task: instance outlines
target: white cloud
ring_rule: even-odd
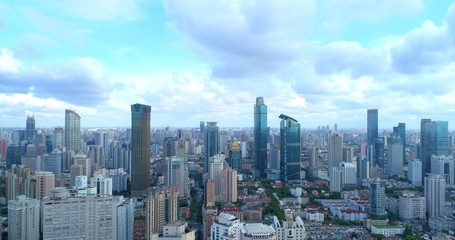
[[[0,72],[12,73],[16,73],[18,72],[21,65],[22,65],[21,61],[20,61],[14,57],[14,53],[9,50],[5,48],[1,48],[0,51]]]

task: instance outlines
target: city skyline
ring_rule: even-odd
[[[379,109],[379,129],[388,129],[403,121],[409,129],[419,129],[420,119],[426,118],[450,122],[448,127],[455,126],[453,118],[455,110],[451,100],[455,92],[453,54],[455,50],[455,5],[449,0],[438,1],[408,0],[402,2],[386,1],[293,1],[244,2],[202,1],[195,2],[178,0],[154,1],[131,0],[127,1],[99,1],[88,10],[86,1],[66,0],[62,2],[44,1],[17,2],[9,1],[0,3],[0,31],[3,37],[0,48],[0,127],[23,127],[28,114],[35,117],[37,127],[64,126],[63,109],[74,109],[81,117],[81,127],[129,127],[130,104],[141,103],[152,106],[152,127],[176,126],[181,127],[197,126],[200,121],[217,121],[220,126],[249,127],[253,125],[252,106],[256,97],[263,96],[268,106],[268,126],[279,127],[279,114],[287,114],[298,120],[303,129],[337,123],[340,129],[365,128],[365,109]]]

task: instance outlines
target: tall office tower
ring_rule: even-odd
[[[357,159],[357,171],[358,185],[360,186],[365,179],[369,179],[370,165],[367,158],[365,157],[359,156]]]
[[[111,196],[105,196],[101,197],[94,195],[88,195],[85,197],[71,197],[67,189],[63,188],[56,188],[52,193],[50,198],[44,198],[41,203],[41,211],[42,215],[41,230],[44,239],[95,239],[116,239],[117,233],[117,220],[116,216],[117,210],[117,204],[115,198]]]
[[[59,178],[61,174],[62,166],[62,152],[57,148],[56,147],[52,153],[43,155],[42,160],[43,170],[46,171],[51,172],[56,176],[54,177]]]
[[[134,206],[133,199],[128,199],[124,200],[123,196],[116,196],[117,210],[117,236],[116,240],[133,240]]]
[[[210,240],[228,240],[226,239],[239,240],[240,238],[240,225],[241,227],[240,219],[230,214],[226,213],[221,213],[218,217],[213,223],[211,227],[211,233]]]
[[[87,176],[89,179],[92,175],[91,168],[91,163],[92,163],[91,159],[84,154],[78,153],[80,154],[76,154],[73,159],[74,165],[81,165],[83,169],[83,175]]]
[[[229,167],[226,167],[222,172],[222,188],[221,192],[222,196],[221,198],[222,202],[232,203],[237,202],[237,172],[236,170]]]
[[[446,183],[444,177],[440,175],[436,174],[428,174],[425,178],[424,188],[424,192],[426,204],[426,210],[428,218],[436,217],[444,214],[445,208],[445,193]]]
[[[418,159],[414,159],[412,160],[408,160],[408,179],[411,183],[412,185],[417,186],[422,186],[422,162]]]
[[[379,138],[377,139],[376,139],[373,146],[374,146],[373,157],[373,161],[372,165],[375,166],[379,166],[379,167],[384,169],[385,165],[384,156],[384,140],[383,138]]]
[[[288,116],[281,114],[278,118],[282,119],[280,123],[280,131],[281,145],[280,152],[281,154],[280,159],[282,175],[282,181],[286,183],[294,181],[300,181],[300,174],[301,162],[300,155],[301,151],[300,136],[300,124],[294,119]]]
[[[394,126],[393,129],[393,131],[394,135],[398,135],[401,139],[403,147],[403,165],[407,164],[406,151],[405,152],[406,144],[406,127],[405,123],[398,123],[398,126]]]
[[[433,174],[437,174],[443,177],[444,177],[445,181],[447,187],[451,188],[455,187],[455,164],[454,160],[452,156],[445,156],[443,155],[439,156],[433,155],[431,158],[431,173]]]
[[[58,147],[61,151],[64,144],[64,131],[63,127],[57,127],[54,129],[53,136],[53,148],[57,147],[57,149]]]
[[[237,173],[241,174],[242,172],[242,161],[241,152],[239,144],[237,140],[234,140],[234,141],[229,152],[229,166],[232,168],[237,170]]]
[[[177,157],[173,156],[175,157],[167,158],[167,159],[170,163],[167,175],[166,186],[176,186],[179,190],[179,197],[182,198],[187,197],[188,191],[187,187],[188,185],[188,173],[184,171],[186,171],[184,160],[183,158]]]
[[[448,121],[431,121],[431,119],[421,119],[420,150],[420,159],[422,162],[422,169],[423,167],[422,176],[422,180],[426,175],[427,173],[431,173],[431,155],[448,155]]]
[[[93,164],[97,167],[102,168],[106,167],[105,161],[104,150],[102,146],[98,145],[90,145],[89,148],[88,156],[91,160],[91,164]]]
[[[341,169],[338,167],[332,167],[330,173],[330,183],[329,188],[330,192],[341,192],[342,187],[341,178]]]
[[[204,121],[200,121],[200,129],[199,129],[201,133],[204,133],[205,131],[205,122]]]
[[[94,137],[95,145],[98,145],[102,147],[103,154],[101,155],[103,159],[99,162],[99,166],[101,167],[105,167],[104,161],[108,160],[109,154],[108,155],[109,149],[109,134],[106,132],[96,132]]]
[[[388,136],[387,145],[387,160],[386,169],[387,175],[392,176],[396,175],[397,176],[403,176],[403,151],[404,145],[403,147],[403,142],[400,136],[393,135],[389,137]]]
[[[207,122],[207,126],[204,130],[204,157],[205,155],[204,173],[209,173],[210,169],[209,170],[210,165],[209,158],[213,156],[218,153],[220,149],[219,132],[219,127],[218,127],[216,122]]]
[[[84,175],[83,172],[83,166],[81,165],[72,165],[70,168],[70,177],[71,175],[70,182],[70,186],[75,186],[76,184],[76,177]]]
[[[7,147],[6,158],[6,167],[9,168],[10,168],[10,166],[14,164],[19,165],[22,163],[22,155],[21,146],[19,145],[10,145]]]
[[[163,141],[163,154],[162,156],[163,158],[176,156],[176,141],[171,133],[167,132]]]
[[[258,175],[257,177],[266,179],[267,175],[266,171],[267,169],[267,142],[269,131],[267,124],[267,105],[264,104],[264,97],[256,97],[256,103],[254,106],[254,163],[255,171],[257,171]]]
[[[353,163],[343,162],[341,164],[340,162],[341,174],[341,183],[342,189],[355,189],[357,185],[356,172],[356,167]]]
[[[104,196],[104,195],[108,195],[111,196],[112,194],[112,187],[113,183],[112,178],[105,176],[104,176],[100,174],[96,174],[93,178],[90,179],[91,186],[97,187],[96,188],[96,194]]]
[[[45,197],[47,197],[51,195],[51,191],[55,188],[55,175],[51,172],[44,172],[40,171],[35,173],[36,185],[36,194],[35,198],[37,199],[41,199]]]
[[[347,147],[343,147],[343,154],[342,161],[345,162],[351,163],[353,162],[354,154],[354,148],[352,147],[345,146]]]
[[[270,168],[275,170],[279,170],[280,168],[280,149],[279,145],[274,145],[276,146],[271,147],[270,152],[271,165]]]
[[[223,154],[217,154],[210,158],[210,162],[209,167],[210,171],[209,174],[210,178],[214,180],[215,184],[215,193],[216,199],[217,201],[221,201],[222,187],[222,174],[223,170],[225,167],[225,155]]]
[[[369,146],[374,145],[376,140],[378,137],[378,109],[368,109],[367,112],[367,145]]]
[[[140,197],[144,195],[149,187],[150,181],[150,121],[151,107],[146,105],[139,104],[131,105],[132,119],[132,130],[131,153],[131,197]]]
[[[343,138],[342,134],[338,133],[331,133],[329,134],[328,145],[328,172],[330,177],[331,172],[330,170],[334,167],[339,167],[343,157]]]
[[[39,237],[40,215],[40,201],[36,199],[30,199],[23,195],[19,195],[15,200],[10,200],[8,203],[8,239],[17,239],[36,240],[40,239]]]
[[[228,142],[232,141],[231,140],[231,136],[227,133],[225,132],[221,132],[219,138],[220,136],[220,148],[221,152],[227,152],[225,151],[231,149],[226,147],[228,147]]]
[[[305,240],[307,236],[306,231],[303,220],[298,216],[294,218],[292,210],[286,208],[285,213],[285,219],[283,220],[281,224],[276,216],[273,217],[273,221],[272,226],[275,230],[277,234],[277,239],[280,240],[288,239],[299,240]]]
[[[27,197],[32,197],[31,190],[31,170],[23,165],[18,165],[13,164],[9,170],[6,175],[7,177],[7,183],[6,190],[7,200],[15,200],[18,195],[24,195]]]
[[[211,207],[215,206],[216,199],[215,192],[215,182],[213,179],[209,178],[207,178],[205,184],[205,195],[204,193],[205,199],[205,206],[207,207]]]
[[[34,116],[28,116],[26,122],[26,126],[25,137],[27,141],[32,142],[35,134],[35,121]]]
[[[146,235],[148,240],[154,233],[162,233],[164,224],[168,223],[172,223],[177,221],[178,213],[177,215],[178,207],[178,189],[174,188],[167,188],[163,189],[155,189],[147,195],[146,204]]]
[[[81,147],[81,133],[80,122],[81,118],[80,117],[76,112],[72,110],[66,109],[65,112],[65,141],[66,151],[73,151],[77,153],[81,150],[80,145]]]
[[[377,179],[373,179],[370,183],[370,213],[376,216],[383,216],[387,215],[386,211],[385,210],[385,187],[384,183],[381,179],[375,178]]]
[[[416,196],[415,197],[413,193],[409,192],[405,192],[402,196],[399,197],[399,214],[400,218],[408,220],[411,219],[425,219],[425,207],[426,209],[425,201],[425,197]]]

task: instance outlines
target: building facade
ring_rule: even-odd
[[[39,239],[40,221],[40,200],[28,198],[23,195],[18,195],[15,200],[10,200],[8,203],[8,239],[18,239],[37,240]]]
[[[219,127],[217,126],[217,122],[207,122],[207,125],[204,130],[204,157],[205,155],[204,173],[209,173],[210,171],[210,158],[219,153],[220,149]]]
[[[66,109],[65,112],[65,146],[67,151],[73,151],[77,153],[81,150],[80,145],[81,147],[81,131],[80,124],[81,118],[76,112],[72,110]]]
[[[285,212],[285,220],[284,220],[280,223],[277,217],[275,215],[273,218],[273,223],[272,225],[276,232],[277,240],[286,240],[290,239],[297,240],[305,240],[307,236],[303,220],[298,216],[294,218],[293,213],[290,209],[286,209]]]
[[[151,107],[143,104],[135,104],[131,105],[132,121],[131,160],[131,197],[141,197],[145,194],[147,189],[149,189],[150,177],[150,121]]]
[[[264,97],[256,97],[256,103],[254,106],[254,165],[257,172],[259,178],[266,178],[267,176],[266,172],[267,168],[267,142],[269,131],[267,124],[267,105],[264,104]]]
[[[367,112],[367,146],[375,145],[374,144],[375,142],[378,137],[378,109],[368,109]]]
[[[296,182],[300,181],[301,164],[301,160],[300,156],[301,152],[300,135],[300,124],[294,119],[288,116],[281,114],[278,118],[282,119],[280,125],[280,131],[281,145],[280,152],[281,176],[282,174],[281,180],[286,183],[289,182]]]
[[[436,217],[444,214],[445,210],[445,191],[446,185],[444,177],[440,175],[436,174],[429,174],[425,177],[424,186],[424,192],[426,204],[426,210],[428,218]]]

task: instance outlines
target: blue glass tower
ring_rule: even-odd
[[[266,178],[267,176],[266,172],[267,168],[267,142],[269,131],[267,124],[267,105],[265,105],[263,97],[256,97],[256,103],[254,106],[254,165],[257,172],[259,178]]]
[[[217,126],[217,122],[207,122],[207,125],[204,130],[204,154],[205,156],[204,173],[209,173],[209,158],[215,155],[218,154],[220,148],[219,133],[219,127]]]
[[[423,180],[427,173],[431,173],[431,155],[448,155],[448,121],[431,121],[431,119],[422,119],[421,122],[420,159],[422,162],[422,178]]]
[[[405,123],[398,123],[398,126],[394,126],[393,129],[393,131],[394,135],[398,135],[401,139],[403,147],[403,164],[407,164],[406,154],[405,150],[406,146],[406,127]]]
[[[376,140],[378,137],[378,109],[368,109],[367,112],[367,146],[374,145]]]
[[[282,114],[278,117],[281,119],[280,128],[281,145],[280,150],[280,160],[282,176],[282,181],[286,183],[287,182],[291,182],[300,181],[301,161],[300,155],[301,151],[300,134],[300,124],[294,119],[288,116]]]

